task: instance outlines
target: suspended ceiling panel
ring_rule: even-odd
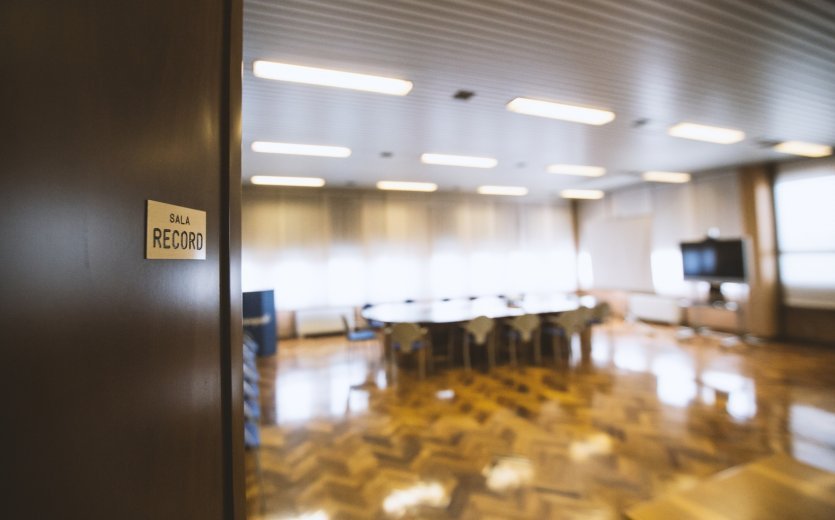
[[[371,186],[382,179],[436,182],[442,190],[470,191],[481,184],[526,185],[534,196],[555,196],[561,188],[615,189],[639,182],[643,170],[701,171],[787,157],[769,149],[764,143],[791,139],[830,144],[835,142],[835,1],[647,0],[521,1],[503,0],[421,1],[385,0],[276,1],[245,0],[244,26],[243,169],[245,182],[253,175],[299,175],[324,177],[329,186]],[[415,84],[410,95],[399,97],[272,81],[252,76],[252,61],[262,59],[408,79]],[[618,116],[612,123],[597,127],[507,112],[505,104],[519,95],[613,110]],[[735,145],[720,145],[669,137],[666,128],[683,120],[744,130],[748,138]],[[253,140],[348,146],[354,153],[347,159],[296,157],[251,152]],[[422,165],[418,159],[424,151],[497,157],[498,167],[488,170]],[[606,166],[607,176],[591,179],[549,174],[544,170],[551,162]],[[461,89],[476,92],[468,102],[452,98]]]

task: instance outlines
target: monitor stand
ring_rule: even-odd
[[[723,307],[726,305],[726,301],[721,291],[721,283],[717,282],[711,282],[708,297],[708,304],[718,307]]]
[[[747,337],[743,329],[742,310],[737,302],[726,300],[721,291],[721,282],[710,282],[710,289],[706,301],[702,299],[690,302],[688,309],[687,326],[680,328],[678,335],[679,339],[690,339],[699,337],[712,338],[717,341],[721,347],[734,347],[748,342]],[[711,321],[719,322],[722,327],[718,330],[713,330],[707,323]],[[719,332],[727,327],[728,321],[732,321],[735,332]]]

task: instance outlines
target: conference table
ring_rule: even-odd
[[[597,302],[593,296],[579,296],[567,294],[532,296],[517,300],[494,297],[484,297],[472,299],[460,299],[444,301],[387,303],[374,305],[363,310],[360,315],[367,320],[388,324],[403,323],[416,323],[429,326],[447,324],[463,323],[479,316],[486,316],[490,318],[509,318],[526,314],[557,314],[584,307],[593,308]]]
[[[431,336],[446,335],[448,356],[452,355],[455,330],[460,325],[480,316],[501,320],[527,314],[546,315],[556,315],[583,307],[592,308],[596,305],[596,299],[591,296],[580,296],[569,294],[527,296],[522,299],[509,299],[498,297],[481,297],[477,298],[422,302],[408,302],[377,304],[362,310],[361,316],[370,322],[375,322],[390,325],[401,323],[415,323],[427,328]],[[589,357],[591,347],[588,327],[580,336],[582,360]],[[383,344],[387,357],[391,347],[387,334]]]

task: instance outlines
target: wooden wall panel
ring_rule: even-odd
[[[739,170],[740,194],[744,232],[751,240],[748,277],[749,298],[745,311],[745,329],[752,335],[766,338],[777,336],[780,330],[778,309],[779,289],[773,196],[773,172],[771,167],[766,165],[744,167]]]
[[[835,311],[827,309],[814,309],[783,306],[781,310],[782,314],[783,334],[789,339],[820,343],[824,343],[835,346]]]
[[[0,3],[0,68],[5,71],[0,87],[3,121],[0,127],[0,336],[0,378],[3,398],[3,518],[238,519],[240,437],[233,422],[240,416],[240,375],[231,366],[240,361],[240,305],[230,296],[238,292],[237,271],[239,211],[234,202],[239,185],[239,121],[240,43],[237,1],[64,2],[9,0]],[[144,261],[145,202],[148,198],[207,211],[207,260],[203,261]]]

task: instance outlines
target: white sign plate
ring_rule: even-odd
[[[147,200],[146,235],[145,259],[205,260],[206,256],[206,212],[150,200]]]

